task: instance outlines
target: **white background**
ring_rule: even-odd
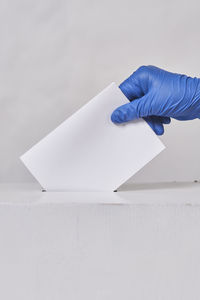
[[[200,70],[200,34],[199,1],[167,0],[137,1],[131,0],[115,1],[69,0],[45,0],[41,1],[33,0],[1,0],[0,5],[0,136],[0,181],[35,181],[18,158],[22,154],[110,83],[114,81],[118,84],[141,65],[153,64],[177,73],[185,73],[192,76],[199,76]],[[191,122],[183,122],[173,121],[171,125],[167,127],[166,132],[162,139],[167,149],[134,177],[133,181],[155,181],[190,180],[199,179],[200,171],[199,160],[200,144],[199,140],[200,132],[200,126],[199,119]]]

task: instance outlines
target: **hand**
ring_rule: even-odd
[[[196,78],[192,78],[187,76],[168,72],[153,66],[143,66],[138,69],[127,79],[122,83],[121,83],[119,87],[124,94],[131,102],[117,108],[111,115],[111,120],[115,123],[121,123],[140,118],[144,118],[155,132],[158,135],[162,135],[164,132],[163,124],[170,124],[170,117],[180,120],[191,120],[196,118],[200,118],[200,79]]]

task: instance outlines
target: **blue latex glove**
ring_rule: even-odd
[[[122,83],[119,87],[124,94],[131,102],[117,108],[111,115],[111,120],[115,123],[121,123],[140,118],[144,118],[155,132],[158,135],[162,135],[164,132],[163,124],[170,124],[170,117],[180,120],[191,120],[196,118],[200,118],[200,79],[188,77],[189,76],[172,73],[153,66],[143,66],[138,69],[127,79]]]

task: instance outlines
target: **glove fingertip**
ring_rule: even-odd
[[[155,126],[154,130],[157,135],[160,136],[164,134],[164,128],[162,124],[158,125],[160,126]]]
[[[119,87],[121,91],[126,97],[126,99],[127,97],[129,101],[133,100],[134,96],[133,89],[134,91],[134,88],[130,82],[130,77],[129,77],[120,84]]]
[[[155,133],[156,135],[160,135],[159,136],[164,134],[164,128],[163,124],[153,117],[146,117],[144,118],[145,120],[149,125]]]
[[[113,112],[111,116],[111,121],[114,123],[121,123],[122,121],[120,118],[120,114],[118,110],[117,110],[113,111]]]
[[[162,130],[160,130],[155,133],[159,136],[160,136],[164,134],[164,129]]]

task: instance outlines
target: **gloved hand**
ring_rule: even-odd
[[[155,132],[158,135],[162,135],[164,132],[163,124],[170,124],[170,117],[180,120],[191,120],[196,118],[200,118],[200,79],[186,76],[165,71],[159,68],[152,66],[143,66],[138,69],[127,79],[122,83],[121,83],[119,87],[124,94],[131,102],[117,108],[111,115],[111,120],[115,123],[121,123],[140,118],[144,118]]]

